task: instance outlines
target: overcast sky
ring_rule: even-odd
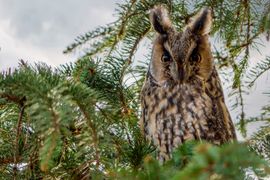
[[[71,43],[72,43],[75,37],[91,30],[98,26],[113,22],[116,18],[113,14],[116,7],[115,3],[123,2],[123,0],[58,0],[51,1],[45,0],[0,0],[0,71],[10,67],[15,67],[18,63],[18,59],[23,59],[32,62],[42,61],[54,66],[76,60],[76,54],[65,55],[61,52]],[[258,114],[262,105],[269,104],[269,98],[262,93],[268,91],[269,93],[270,82],[268,78],[268,74],[265,74],[258,82],[255,87],[250,90],[251,93],[245,97],[246,111],[248,116],[254,116]],[[264,41],[261,43],[266,45],[262,49],[261,54],[255,51],[251,52],[250,64],[254,64],[265,57],[266,54],[270,55],[270,42]],[[233,119],[236,119],[237,111],[231,111]],[[229,98],[226,98],[229,107],[232,103]],[[226,97],[229,91],[224,84]],[[256,125],[252,124],[250,129],[256,129]],[[141,55],[136,57],[142,57]]]
[[[0,45],[1,49],[0,54],[0,70],[6,69],[8,67],[13,66],[11,67],[17,66],[18,59],[23,59],[30,62],[39,61],[43,61],[51,65],[56,65],[72,61],[74,61],[75,57],[71,55],[63,55],[62,52],[66,46],[73,42],[75,37],[100,25],[104,25],[115,20],[116,17],[113,16],[116,2],[121,2],[121,0],[56,0],[52,1],[44,0],[0,0]]]

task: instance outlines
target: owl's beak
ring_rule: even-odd
[[[187,77],[186,72],[186,71],[183,65],[178,65],[178,73],[177,71],[178,78],[177,78],[179,83],[183,83],[186,79],[186,75]]]
[[[186,72],[185,68],[186,69],[184,65],[177,62],[174,63],[174,68],[172,70],[172,75],[174,80],[178,83],[182,83],[186,80],[186,76],[187,76]]]

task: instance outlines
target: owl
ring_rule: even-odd
[[[142,114],[140,122],[141,128],[145,137],[156,145],[158,152],[158,157],[159,161],[163,162],[171,158],[172,153],[174,149],[186,141],[190,140],[207,141],[213,144],[219,145],[236,140],[236,133],[229,113],[225,103],[221,83],[216,69],[214,65],[209,38],[209,33],[211,28],[212,20],[211,9],[205,8],[199,12],[191,19],[183,30],[179,32],[173,26],[166,9],[160,5],[150,11],[150,21],[157,35],[153,43],[152,56],[151,60],[144,84],[141,91],[141,100]]]

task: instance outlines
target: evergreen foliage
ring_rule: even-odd
[[[54,69],[40,62],[32,66],[22,60],[16,70],[3,72],[0,76],[0,179],[135,179],[246,179],[265,176],[269,175],[270,139],[269,117],[270,111],[269,104],[262,108],[262,116],[249,119],[245,116],[244,100],[243,95],[256,81],[258,77],[269,70],[270,58],[266,57],[254,67],[249,66],[250,50],[260,49],[260,39],[269,39],[270,19],[270,4],[268,0],[235,1],[229,0],[196,0],[192,1],[176,0],[130,0],[118,5],[116,12],[118,19],[114,22],[91,31],[77,37],[74,43],[67,47],[64,53],[69,53],[79,50],[86,53],[74,63],[66,64]],[[214,15],[214,26],[211,36],[220,41],[212,44],[217,67],[223,72],[228,71],[233,73],[223,75],[231,82],[232,97],[235,101],[235,108],[239,108],[238,129],[245,134],[247,123],[257,121],[266,122],[264,126],[245,143],[230,144],[219,147],[213,146],[204,142],[189,142],[180,147],[175,151],[173,159],[162,166],[154,159],[155,153],[155,147],[144,139],[141,134],[138,123],[140,115],[139,94],[142,85],[149,60],[150,50],[147,45],[152,41],[154,34],[149,23],[148,14],[149,10],[158,4],[162,4],[167,7],[172,16],[172,22],[180,30],[190,18],[202,7],[207,6],[212,8]],[[137,59],[135,55],[137,50],[141,46],[148,50],[145,59]],[[249,81],[243,81],[248,77]]]

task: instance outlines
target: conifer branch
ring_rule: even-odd
[[[18,167],[19,159],[20,155],[19,148],[20,150],[19,145],[19,139],[21,135],[22,127],[23,116],[24,114],[25,106],[22,104],[20,107],[20,112],[18,118],[16,132],[16,136],[14,146],[15,150],[14,148],[14,165],[13,169],[14,173],[14,179],[17,179],[17,171],[19,170]]]
[[[99,27],[75,38],[74,42],[65,49],[64,54],[79,50],[84,55],[75,63],[71,63],[60,68],[54,69],[43,63],[31,65],[21,59],[19,67],[13,71],[9,69],[0,75],[0,179],[125,179],[129,178],[134,179],[198,179],[204,177],[208,179],[241,179],[248,178],[250,172],[254,173],[251,177],[264,177],[268,174],[270,151],[269,124],[270,106],[264,106],[260,116],[249,118],[246,112],[246,100],[245,94],[249,89],[244,85],[252,85],[265,73],[270,69],[270,57],[265,57],[252,68],[248,62],[253,50],[260,50],[259,40],[269,33],[269,11],[270,3],[266,0],[259,3],[247,0],[233,1],[216,1],[206,0],[198,1],[146,0],[142,1],[134,0],[129,0],[118,5],[116,12],[117,20],[107,25]],[[211,37],[218,40],[211,43],[216,46],[214,58],[218,60],[216,64],[219,68],[229,69],[234,73],[234,77],[225,72],[224,77],[232,83],[232,90],[230,98],[235,102],[233,108],[239,108],[239,128],[245,135],[247,123],[260,122],[264,125],[244,144],[238,143],[225,145],[220,147],[213,146],[204,142],[184,144],[176,150],[171,161],[164,165],[156,161],[154,157],[156,153],[154,146],[141,136],[138,123],[141,113],[138,97],[147,68],[150,58],[146,58],[141,65],[136,58],[138,47],[145,46],[141,42],[148,38],[153,38],[148,15],[148,11],[158,4],[166,6],[171,14],[172,20],[177,30],[181,31],[187,21],[202,7],[211,7],[214,18],[214,24]],[[150,55],[152,51],[145,48],[146,53]],[[245,81],[247,76],[249,81]]]

